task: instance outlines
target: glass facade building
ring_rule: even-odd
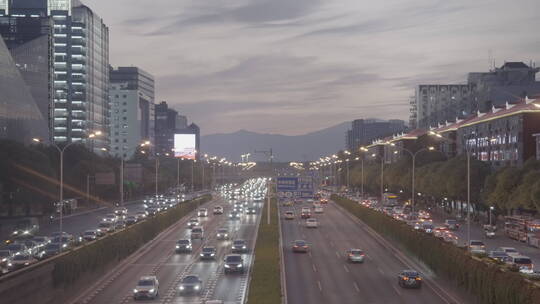
[[[76,0],[19,0],[8,2],[5,16],[0,16],[0,31],[10,50],[40,106],[42,113],[46,112],[49,119],[50,138],[59,143],[84,140],[90,133],[101,131],[103,135],[88,142],[95,151],[109,147],[109,100],[108,96],[109,82],[108,76],[109,58],[109,36],[108,29],[101,18],[88,7]],[[35,73],[31,68],[38,67],[40,72],[45,69],[45,61],[48,65],[47,77]],[[47,59],[42,61],[40,66],[35,62],[36,58]],[[48,98],[47,102],[43,101],[46,94]]]

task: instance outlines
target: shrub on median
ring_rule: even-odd
[[[247,302],[251,304],[274,304],[281,303],[281,288],[280,265],[279,226],[276,201],[272,199],[271,208],[271,222],[269,226],[267,223],[268,204],[265,204],[258,232],[254,254],[255,258],[251,276]]]
[[[425,263],[438,274],[447,277],[477,297],[480,303],[532,304],[540,302],[540,288],[517,273],[505,271],[497,264],[473,257],[463,249],[421,232],[415,231],[405,224],[381,213],[363,206],[351,200],[333,195],[332,199],[341,206],[367,224],[376,231],[399,243]]]
[[[69,252],[52,260],[54,264],[53,275],[54,286],[58,286],[62,285],[66,286],[72,284],[82,275],[86,273],[102,270],[112,262],[117,262],[130,255],[143,245],[153,239],[161,232],[179,220],[197,207],[197,201],[201,204],[211,200],[211,196],[207,195],[189,202],[182,203],[171,209],[156,216],[136,224],[116,233],[112,234]]]

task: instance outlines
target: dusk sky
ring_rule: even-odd
[[[82,0],[104,19],[110,30],[110,63],[114,66],[138,66],[156,76],[156,102],[165,100],[200,126],[203,134],[232,132],[242,129],[259,132],[295,135],[317,130],[349,120],[371,117],[409,119],[409,96],[414,95],[414,85],[422,83],[464,83],[468,71],[488,71],[489,50],[499,67],[504,61],[540,61],[540,0],[455,0],[451,1],[417,0],[390,0],[372,1],[348,0]]]

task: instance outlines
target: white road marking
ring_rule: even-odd
[[[342,258],[341,257],[339,252],[337,251],[335,252],[338,259]]]
[[[344,268],[346,272],[350,272],[350,271],[346,265],[343,265]]]
[[[360,293],[360,290],[358,284],[355,282],[353,282],[353,284],[357,292]]]
[[[313,271],[316,272],[317,272],[317,270],[315,264],[312,264]]]
[[[322,286],[320,281],[317,281],[317,282],[320,292],[322,292]]]
[[[378,271],[383,275],[385,274],[383,270],[379,267],[377,267]]]
[[[401,293],[395,285],[392,285],[393,288],[400,297],[401,295]]]

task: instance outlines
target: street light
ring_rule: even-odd
[[[119,188],[120,194],[120,206],[123,206],[124,202],[124,154],[127,153],[131,152],[132,150],[136,150],[137,148],[142,147],[148,146],[150,145],[150,141],[145,141],[139,145],[127,150],[124,150],[122,146],[122,150],[120,154],[121,154],[120,175],[121,179],[120,184],[120,190]],[[145,154],[145,151],[141,151],[141,153]]]
[[[490,206],[489,211],[489,225],[492,226],[492,211],[494,210],[494,206]]]
[[[467,161],[467,244],[468,248],[470,248],[469,244],[470,244],[471,235],[470,226],[470,194],[471,190],[470,179],[470,163],[471,153],[470,149],[466,144],[465,146]],[[433,131],[428,132],[430,135],[438,137],[451,142],[455,144],[457,144],[458,143],[454,140],[446,137],[444,137],[440,134]]]
[[[51,145],[56,148],[59,152],[60,156],[60,182],[59,199],[60,211],[59,218],[60,240],[60,251],[62,251],[63,239],[63,210],[64,206],[63,197],[63,183],[64,175],[63,171],[64,165],[64,153],[67,148],[72,145],[76,143],[81,143],[78,141],[72,141],[61,148],[53,141],[52,141]],[[101,134],[101,131],[97,131],[97,132],[89,134],[87,138],[92,138],[96,136]],[[32,141],[39,143],[43,142],[40,138],[32,138]]]
[[[412,212],[414,212],[415,206],[415,168],[416,156],[421,152],[428,151],[432,151],[436,148],[432,147],[429,147],[420,149],[414,153],[408,149],[392,144],[391,145],[397,148],[407,152],[411,155],[412,159],[412,173],[411,202]],[[398,150],[394,151],[394,154],[397,154]]]

